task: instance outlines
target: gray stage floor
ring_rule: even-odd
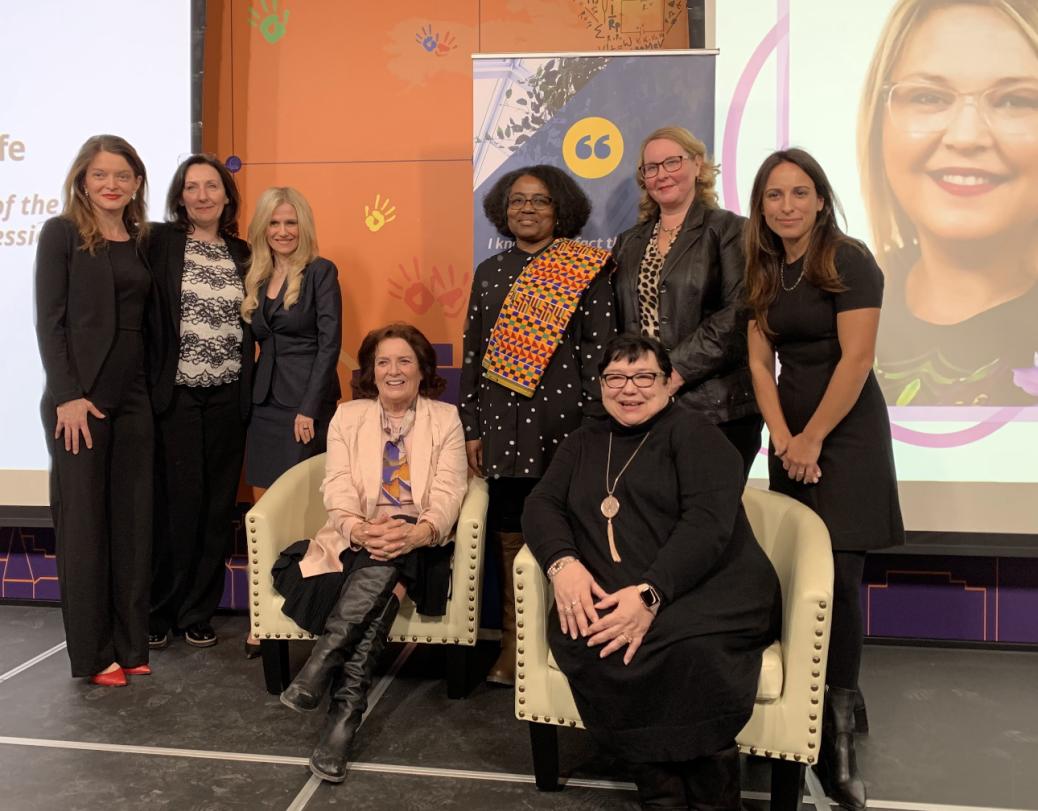
[[[274,808],[636,809],[635,793],[611,762],[597,754],[584,733],[561,730],[560,761],[570,784],[559,794],[541,794],[534,788],[526,725],[513,717],[511,692],[479,686],[464,701],[447,700],[440,653],[435,647],[393,647],[372,697],[376,700],[358,736],[353,769],[344,784],[334,787],[311,778],[305,763],[318,734],[319,715],[304,718],[285,709],[264,689],[261,664],[241,656],[244,617],[217,617],[220,644],[204,651],[190,648],[180,639],[152,656],[153,676],[134,678],[127,689],[100,688],[70,678],[58,609],[0,605],[0,760],[3,783],[0,808],[72,810],[139,807],[181,809]],[[868,699],[872,732],[859,746],[859,761],[868,780],[872,809],[1024,809],[1038,811],[1038,657],[1037,653],[868,646],[861,680]],[[752,762],[743,771],[746,811],[766,810],[767,770]],[[810,781],[804,809],[828,809],[815,780]]]

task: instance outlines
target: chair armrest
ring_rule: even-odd
[[[455,529],[450,592],[444,616],[429,617],[417,613],[413,602],[404,600],[390,633],[390,640],[475,646],[477,639],[481,597],[486,513],[488,504],[488,490],[486,482],[482,478],[473,477],[469,481],[466,493]]]
[[[278,637],[291,635],[308,636],[280,611],[283,599],[274,591],[271,569],[281,551],[293,542],[313,537],[327,520],[320,487],[325,471],[325,454],[320,454],[294,466],[279,477],[246,515],[246,528],[249,556],[248,564],[250,621],[252,633]]]

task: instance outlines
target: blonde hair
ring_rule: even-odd
[[[317,256],[318,248],[313,213],[308,203],[301,193],[290,187],[271,187],[262,193],[257,202],[255,212],[250,222],[247,236],[252,252],[249,268],[244,281],[245,294],[241,308],[242,319],[251,324],[252,315],[259,305],[259,290],[273,274],[274,266],[273,253],[267,241],[267,230],[275,209],[286,203],[294,208],[298,225],[298,242],[294,252],[283,260],[287,266],[287,273],[283,303],[288,310],[298,301],[304,268]]]
[[[147,232],[146,205],[147,179],[145,167],[137,152],[125,139],[115,135],[103,134],[92,136],[82,145],[64,181],[63,190],[65,201],[62,216],[74,223],[83,243],[81,249],[93,254],[105,241],[85,188],[85,176],[90,164],[99,153],[104,152],[120,156],[125,159],[136,177],[141,179],[140,186],[133,197],[123,210],[122,219],[127,231],[140,244]]]
[[[882,153],[882,131],[889,83],[892,71],[915,29],[934,11],[959,6],[985,7],[1001,12],[1018,27],[1034,49],[1038,52],[1038,5],[1032,0],[900,0],[890,12],[880,36],[864,82],[858,117],[857,134],[857,150],[862,192],[871,225],[874,248],[879,255],[907,249],[914,244],[916,233],[915,225],[898,203],[886,177]]]
[[[715,188],[716,180],[719,170],[716,164],[707,157],[705,144],[684,127],[672,125],[657,129],[644,139],[640,147],[639,166],[644,162],[644,153],[647,146],[651,141],[664,139],[672,141],[691,157],[701,157],[702,163],[699,175],[695,182],[695,199],[701,200],[707,208],[718,208],[717,194]],[[640,172],[636,171],[635,175],[637,184],[642,191],[639,207],[638,223],[646,222],[658,218],[660,211],[659,205],[650,197]]]

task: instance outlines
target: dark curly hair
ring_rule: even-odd
[[[542,164],[518,168],[500,177],[483,199],[484,214],[503,237],[515,238],[508,228],[507,213],[507,200],[514,183],[522,176],[534,177],[546,186],[555,208],[556,222],[553,234],[557,237],[572,238],[578,236],[591,215],[591,201],[569,174],[554,166]]]
[[[370,331],[362,341],[358,354],[359,370],[351,384],[354,399],[376,399],[378,392],[374,378],[374,366],[376,349],[382,341],[391,338],[399,338],[407,342],[415,353],[421,375],[419,395],[429,398],[439,398],[446,386],[446,381],[437,374],[437,363],[435,351],[431,344],[421,331],[408,323],[396,322]]]
[[[672,365],[667,352],[661,343],[654,338],[633,333],[625,333],[612,338],[606,345],[601,359],[598,366],[600,376],[609,364],[615,361],[622,360],[632,363],[638,360],[647,354],[651,354],[655,356],[661,371],[668,379],[671,375]]]
[[[224,236],[238,236],[238,215],[240,207],[240,196],[233,176],[220,160],[213,155],[200,153],[189,156],[177,168],[170,184],[166,203],[168,220],[181,230],[191,233],[193,228],[182,200],[188,168],[195,165],[207,165],[216,170],[221,179],[227,200],[220,217],[218,232]]]

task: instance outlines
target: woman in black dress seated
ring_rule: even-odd
[[[560,624],[549,633],[552,652],[569,681],[585,727],[607,751],[629,763],[643,804],[648,806],[741,809],[738,751],[734,739],[752,713],[764,648],[778,637],[781,593],[774,569],[756,542],[741,505],[743,466],[739,453],[707,418],[675,407],[667,392],[672,366],[656,339],[626,334],[608,343],[600,367],[601,395],[610,420],[582,426],[562,443],[545,475],[526,501],[522,526],[530,548],[551,579]]]
[[[836,198],[820,165],[804,150],[794,149],[773,153],[760,167],[753,186],[750,217],[746,232],[747,292],[752,313],[748,333],[751,372],[757,399],[771,435],[769,469],[771,489],[791,496],[814,510],[827,525],[834,555],[834,602],[826,678],[827,690],[822,743],[817,770],[829,796],[851,811],[866,808],[866,790],[855,764],[853,715],[863,638],[859,596],[866,550],[903,543],[904,534],[896,485],[890,428],[884,398],[872,369],[883,289],[883,275],[867,248],[843,234],[836,221]],[[776,386],[776,351],[782,374]]]
[[[425,336],[409,324],[392,324],[367,334],[359,351],[360,375],[354,387],[355,399],[338,407],[328,430],[326,475],[322,487],[329,520],[312,540],[298,542],[284,551],[273,568],[275,588],[285,597],[284,612],[304,628],[320,636],[306,664],[280,698],[285,705],[300,712],[314,710],[330,687],[331,701],[322,737],[310,760],[311,772],[325,781],[343,781],[349,748],[366,706],[374,669],[405,591],[411,596],[420,614],[441,616],[446,610],[453,545],[448,546],[466,489],[466,459],[461,422],[454,406],[431,399],[441,393],[446,383],[437,375],[435,353]]]

